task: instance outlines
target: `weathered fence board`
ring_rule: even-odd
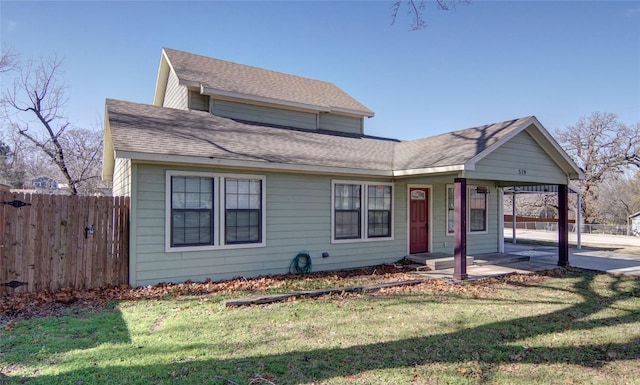
[[[79,289],[128,283],[129,209],[129,197],[117,197],[73,196],[0,192],[0,268],[0,294],[11,292],[32,292],[65,288],[75,288]],[[18,207],[8,204],[16,200],[28,204]]]

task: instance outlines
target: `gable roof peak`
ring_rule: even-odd
[[[163,55],[161,60],[166,60],[168,65],[178,78],[181,85],[200,88],[200,92],[204,94],[224,96],[238,99],[263,102],[278,105],[300,107],[325,112],[336,112],[365,117],[371,117],[375,114],[369,109],[332,83],[328,82],[223,60],[169,48],[163,48]]]

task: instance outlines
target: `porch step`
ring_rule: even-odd
[[[432,270],[438,270],[452,268],[454,267],[454,257],[445,257],[441,258],[429,259],[424,263]],[[466,263],[468,267],[474,264],[474,256],[466,256]]]

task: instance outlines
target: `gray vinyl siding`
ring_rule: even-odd
[[[209,112],[209,96],[200,94],[198,91],[191,90],[187,93],[189,93],[189,109],[194,110],[205,111]]]
[[[188,89],[184,86],[180,86],[178,78],[173,71],[169,71],[163,104],[163,107],[167,107],[172,108],[186,110],[188,107]]]
[[[113,182],[113,188],[112,188],[114,196],[131,196],[131,163],[130,159],[118,158],[115,161],[114,169]]]
[[[524,131],[478,162],[474,171],[468,172],[466,176],[470,178],[503,181],[529,182],[551,184],[568,184],[566,175],[529,134]]]
[[[319,116],[319,129],[328,130],[341,132],[355,134],[363,134],[363,118],[350,117],[331,113],[321,113]]]
[[[299,252],[306,251],[312,256],[313,271],[330,270],[375,265],[386,262],[394,262],[402,258],[406,251],[406,189],[402,186],[394,187],[394,219],[396,226],[393,240],[331,244],[331,182],[333,178],[329,176],[274,173],[246,171],[253,175],[264,175],[266,179],[266,247],[176,252],[165,252],[165,170],[199,171],[235,174],[244,172],[207,168],[181,168],[161,165],[137,164],[137,204],[135,209],[136,237],[131,240],[136,253],[131,259],[132,285],[147,285],[162,282],[201,281],[206,279],[219,280],[243,276],[248,277],[269,274],[280,274],[288,272],[291,261]],[[320,258],[325,251],[330,254],[330,258]],[[365,178],[366,182],[377,181]]]
[[[212,105],[211,112],[215,115],[228,118],[260,123],[290,127],[311,130],[315,130],[317,125],[317,115],[314,113],[282,109],[270,107],[246,104],[224,100],[212,99]]]

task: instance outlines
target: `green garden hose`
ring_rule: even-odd
[[[298,254],[291,262],[289,271],[292,273],[297,274],[310,273],[312,268],[311,258],[308,252],[304,251]]]

